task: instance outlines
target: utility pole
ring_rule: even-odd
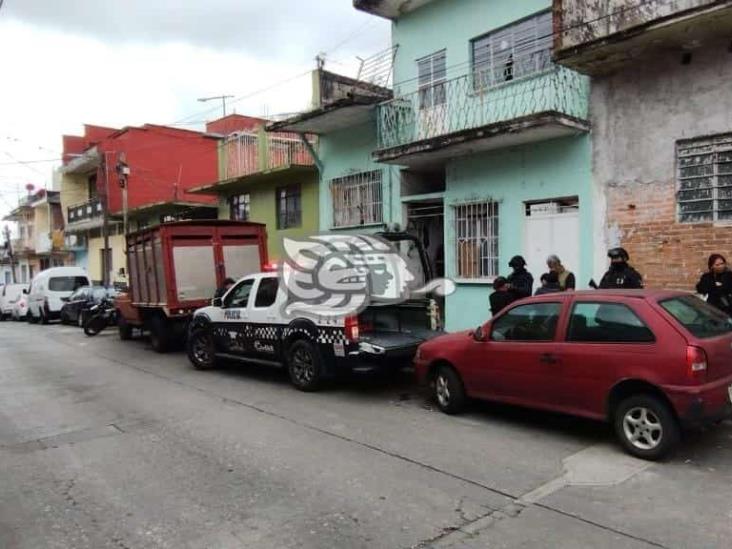
[[[109,256],[109,169],[109,161],[108,156],[112,151],[104,151],[103,163],[104,165],[104,181],[105,189],[102,232],[103,236],[102,268],[103,284],[105,287],[109,286],[110,273]]]
[[[231,95],[221,95],[219,96],[215,96],[202,98],[198,98],[198,102],[207,102],[207,101],[220,99],[222,102],[222,113],[223,111],[222,117],[226,116],[226,99],[235,97]]]

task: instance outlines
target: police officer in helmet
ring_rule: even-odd
[[[507,278],[509,290],[514,296],[516,300],[531,296],[533,292],[533,277],[526,269],[526,262],[522,256],[518,255],[510,259],[509,266],[514,270]]]
[[[600,282],[600,289],[639,289],[643,288],[643,283],[642,276],[633,268],[628,264],[629,256],[628,252],[622,247],[618,247],[608,250],[608,256],[611,261],[610,266]]]

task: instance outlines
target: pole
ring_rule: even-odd
[[[12,243],[10,237],[10,228],[6,225],[4,229],[4,234],[7,246],[7,252],[10,262],[11,275],[11,279],[13,284],[17,283],[16,278],[15,271],[14,252],[13,254]]]
[[[103,284],[105,287],[109,286],[109,280],[110,270],[108,254],[109,252],[109,188],[108,155],[110,151],[104,151],[104,174],[105,192],[103,214],[103,224],[102,228],[103,240],[102,265],[102,270]]]

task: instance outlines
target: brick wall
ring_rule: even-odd
[[[647,287],[692,290],[702,271],[706,270],[708,256],[712,253],[720,253],[732,261],[732,225],[714,225],[710,223],[687,224],[676,222],[675,183],[637,183],[607,187],[607,218],[610,232],[617,234],[621,246],[627,249],[631,257],[630,263],[643,275]]]

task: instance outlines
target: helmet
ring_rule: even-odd
[[[629,254],[624,248],[620,247],[616,247],[609,250],[607,255],[611,259],[621,258],[622,260],[627,262],[629,259]]]
[[[524,258],[520,255],[516,255],[509,261],[508,266],[515,269],[524,267],[526,266],[526,262]]]

